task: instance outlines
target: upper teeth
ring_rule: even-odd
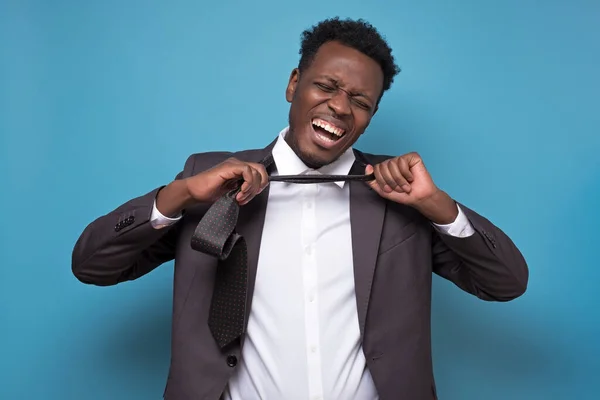
[[[319,119],[315,119],[314,121],[313,119],[313,124],[324,129],[329,132],[336,135],[341,137],[343,135],[344,131],[344,130],[337,127],[323,120]]]

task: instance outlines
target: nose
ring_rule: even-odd
[[[350,107],[349,100],[346,93],[341,90],[337,90],[339,91],[334,92],[328,101],[328,105],[330,109],[338,115],[342,116],[343,115],[348,115],[351,111]]]

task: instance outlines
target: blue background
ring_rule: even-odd
[[[387,36],[402,71],[367,133],[358,142],[362,150],[398,155],[411,151],[420,151],[437,183],[451,195],[493,220],[515,240],[528,260],[531,270],[529,290],[522,298],[507,304],[483,303],[436,277],[433,312],[435,371],[441,400],[596,399],[600,364],[600,320],[597,314],[600,270],[597,253],[600,197],[600,43],[600,3],[596,1],[394,1],[216,2],[188,1],[4,1],[0,3],[0,160],[2,183],[0,307],[0,398],[14,400],[161,399],[169,362],[172,263],[135,282],[103,288],[82,285],[70,274],[71,247],[87,223],[125,201],[171,180],[191,152],[264,147],[288,121],[284,92],[289,74],[297,62],[300,31],[322,19],[335,15],[367,18]]]

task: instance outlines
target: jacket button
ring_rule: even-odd
[[[230,367],[235,367],[237,364],[237,357],[234,355],[229,355],[227,358],[227,365]]]

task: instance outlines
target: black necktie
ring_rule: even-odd
[[[244,238],[235,231],[239,210],[239,206],[235,198],[240,189],[240,187],[232,190],[217,200],[208,210],[197,226],[191,240],[191,247],[196,250],[219,258],[208,322],[210,330],[220,348],[225,347],[243,334],[246,309],[248,268],[247,263],[247,250]],[[373,180],[375,176],[371,175],[291,175],[270,176],[269,180],[283,182],[303,184],[346,181],[366,181]],[[268,169],[274,163],[271,155],[260,162]]]

